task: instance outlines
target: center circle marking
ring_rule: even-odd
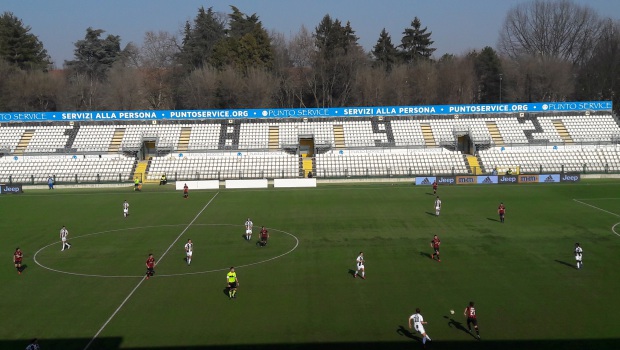
[[[113,278],[143,278],[145,275],[103,275],[78,273],[67,271],[58,270],[44,265],[37,260],[37,255],[42,251],[53,245],[57,244],[59,242],[53,242],[37,250],[33,257],[34,262],[39,266],[50,271],[65,274],[84,277]],[[272,228],[268,228],[272,231],[283,233],[291,237],[295,240],[295,245],[289,250],[279,255],[256,262],[239,265],[235,266],[236,269],[239,268],[252,266],[262,264],[280,258],[289,254],[299,247],[299,239],[291,233],[285,231]],[[185,224],[175,224],[171,225],[162,225],[146,226],[126,228],[109,230],[86,234],[79,236],[73,237],[72,240],[108,233],[123,231],[138,230],[162,227],[167,227],[188,226]],[[230,267],[224,267],[210,270],[171,274],[158,274],[157,277],[169,277],[202,274],[225,271],[229,271]],[[194,224],[190,226],[242,226],[244,225],[226,224]]]

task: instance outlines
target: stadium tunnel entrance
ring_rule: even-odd
[[[474,155],[476,150],[475,145],[469,134],[465,134],[463,135],[457,136],[457,150],[462,152],[463,153],[467,154]]]
[[[140,149],[138,153],[138,158],[141,160],[147,160],[151,159],[151,157],[157,154],[157,150],[156,145],[157,141],[154,137],[153,139],[149,138],[144,138],[142,141]]]

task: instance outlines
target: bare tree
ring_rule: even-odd
[[[351,102],[353,105],[364,106],[379,106],[383,104],[385,99],[385,88],[387,75],[386,74],[386,69],[382,66],[372,67],[370,64],[357,70],[353,84],[353,92]]]
[[[122,62],[116,62],[108,72],[108,78],[104,85],[104,104],[107,109],[120,110],[124,110],[141,109],[145,107],[146,103],[142,95],[142,87],[140,83],[140,73],[138,69],[124,65]]]
[[[218,73],[214,68],[208,66],[204,66],[194,70],[182,81],[180,88],[182,92],[182,107],[189,109],[199,109],[216,108],[217,106],[216,96]]]
[[[34,71],[19,71],[9,76],[5,82],[6,88],[2,96],[5,101],[5,110],[20,111],[56,111],[62,109],[62,97],[60,92],[64,90],[65,82],[63,75],[50,74],[45,72]]]
[[[148,103],[148,108],[155,109],[164,109],[173,107],[173,75],[175,71],[175,58],[180,51],[180,47],[177,37],[167,32],[162,31],[156,32],[149,31],[145,35],[143,44],[140,50],[139,63],[141,74],[144,93],[144,97]]]
[[[529,56],[516,60],[506,61],[502,63],[505,68],[504,73],[504,86],[507,100],[530,102],[565,101],[574,93],[574,72],[572,64],[559,58],[553,58],[543,59]]]
[[[289,43],[289,53],[293,66],[298,67],[310,67],[316,50],[313,36],[303,24],[299,31]]]
[[[275,102],[275,96],[278,91],[278,83],[276,77],[267,70],[259,68],[249,68],[244,80],[245,84],[244,88],[245,92],[241,95],[240,107],[245,108],[272,108],[276,106]]]
[[[439,81],[437,82],[438,90],[438,99],[437,103],[444,104],[469,104],[475,102],[476,90],[477,83],[473,60],[471,56],[464,56],[460,57],[452,56],[444,56],[438,61],[437,65]]]
[[[602,23],[598,15],[589,6],[579,6],[568,0],[535,0],[531,2],[518,5],[509,11],[500,32],[498,47],[500,52],[514,59],[527,55],[562,59],[574,63],[580,63],[587,59],[588,55],[600,32]]]

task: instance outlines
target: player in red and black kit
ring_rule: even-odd
[[[434,254],[433,252],[432,256],[433,261],[436,255],[437,257],[437,261],[440,262],[441,262],[439,252],[441,242],[437,235],[434,235],[434,237],[430,244],[433,249],[434,249]]]
[[[471,325],[473,324],[477,335],[477,339],[480,340],[480,336],[479,331],[477,320],[476,313],[474,306],[474,302],[470,300],[469,306],[466,307],[464,311],[464,315],[466,316],[467,320],[467,324],[470,334],[471,332]]]
[[[146,269],[147,267],[146,275],[146,279],[148,279],[152,276],[153,276],[155,272],[154,270],[155,264],[155,260],[153,256],[153,254],[149,254],[149,255],[146,261]]]
[[[266,226],[262,226],[260,232],[260,241],[258,242],[260,247],[266,246],[269,236],[268,230],[264,227]]]
[[[498,212],[501,224],[502,223],[504,223],[505,219],[505,213],[506,209],[503,203],[500,203],[499,207],[498,208]]]
[[[433,192],[434,196],[437,192],[437,188],[438,186],[437,181],[435,181],[432,184]]]
[[[183,192],[183,196],[186,200],[188,197],[188,191],[189,189],[187,184],[184,184]]]
[[[21,268],[23,254],[19,247],[17,247],[14,253],[14,255],[13,259],[15,267],[19,275],[20,274],[21,274],[22,269]]]

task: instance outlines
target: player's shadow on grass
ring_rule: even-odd
[[[402,336],[404,336],[410,339],[415,340],[418,342],[421,342],[421,338],[416,336],[410,331],[408,329],[401,325],[399,325],[398,330],[397,328],[396,333]]]
[[[563,261],[561,261],[556,259],[555,262],[559,263],[566,266],[570,267],[574,269],[576,269],[576,266],[570,263]]]
[[[352,277],[355,277],[355,271],[353,269],[349,269],[348,272]]]
[[[449,320],[448,325],[451,328],[455,327],[454,328],[470,335],[475,338],[475,337],[467,328],[466,329],[462,323],[457,321],[452,318],[447,317],[449,316],[444,316],[444,318]]]
[[[430,259],[433,259],[431,255],[431,254],[424,252],[419,252],[420,255],[426,257]]]
[[[24,264],[25,265],[21,265],[20,269],[19,267],[19,272],[22,272],[28,268],[28,265]]]
[[[428,192],[425,194],[429,195],[434,196],[435,194]]]
[[[491,218],[487,218],[487,220],[497,222],[501,222],[497,219]]]
[[[436,216],[436,213],[428,212],[429,211],[425,212],[427,214],[432,216]]]

